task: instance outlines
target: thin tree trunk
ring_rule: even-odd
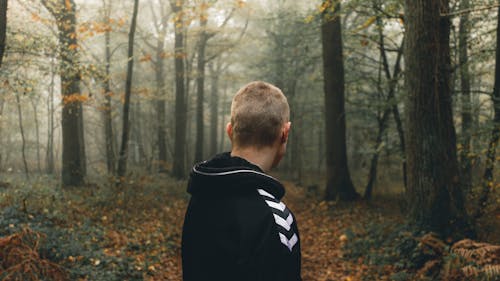
[[[325,199],[332,200],[338,198],[343,201],[349,201],[357,199],[359,195],[354,188],[350,175],[347,162],[346,131],[346,124],[344,104],[344,76],[342,42],[342,36],[340,16],[340,1],[334,5],[332,1],[326,0],[324,3],[326,6],[321,27],[323,54],[325,105],[326,143],[327,183]]]
[[[425,0],[419,1],[405,0],[405,28],[406,32],[405,55],[405,78],[407,93],[407,105],[405,109],[407,125],[406,137],[408,141],[406,147],[408,166],[408,191],[407,195],[409,211],[409,216],[413,225],[420,230],[433,231],[445,237],[452,236],[456,238],[474,235],[469,219],[464,206],[464,198],[460,181],[456,147],[456,138],[453,120],[450,81],[451,70],[449,37],[450,33],[450,18],[441,16],[449,11],[449,0]]]
[[[143,137],[144,135],[142,131],[143,126],[140,125],[143,119],[141,115],[141,102],[138,100],[137,102],[133,103],[133,107],[131,111],[132,114],[131,119],[135,121],[131,126],[131,138],[134,144],[137,146],[137,150],[135,151],[135,155],[134,159],[136,164],[145,169],[149,171],[149,165],[147,159],[149,158],[146,152]]]
[[[392,111],[393,115],[396,125],[396,127],[400,141],[400,151],[402,160],[402,164],[403,180],[405,191],[407,190],[407,170],[406,149],[405,138],[404,134],[403,123],[402,123],[399,111],[398,106],[397,104],[393,104],[392,107]]]
[[[210,68],[209,66],[211,78],[211,88],[210,111],[210,148],[209,152],[211,157],[217,153],[217,143],[219,112],[219,95],[218,91],[219,85],[219,79],[220,63],[218,63],[215,69],[211,63]]]
[[[497,19],[497,38],[495,72],[494,88],[493,89],[492,98],[494,111],[493,128],[490,141],[488,147],[486,158],[486,165],[483,177],[482,189],[479,197],[479,201],[474,216],[476,219],[484,215],[487,202],[491,191],[494,187],[494,173],[496,149],[498,145],[500,137],[500,7],[499,5]]]
[[[22,142],[22,156],[24,167],[26,177],[29,178],[29,171],[26,158],[25,151],[26,144],[24,131],[23,122],[22,112],[19,94],[17,92],[16,94],[16,98],[18,113],[18,119],[21,136]]]
[[[400,48],[399,48],[392,75],[390,72],[389,65],[385,49],[385,43],[383,31],[382,21],[380,17],[376,17],[377,25],[379,32],[379,46],[384,72],[389,85],[388,93],[386,103],[389,104],[395,104],[395,93],[399,75],[401,71],[400,65],[403,51],[402,49],[403,43]],[[374,153],[371,160],[367,186],[365,187],[364,199],[370,200],[372,196],[373,186],[376,180],[378,162],[382,140],[388,126],[388,119],[393,107],[392,105],[388,105],[384,111],[381,118],[379,120],[379,128],[376,140]]]
[[[162,33],[159,37],[157,42],[156,55],[156,74],[157,96],[158,100],[156,103],[157,114],[158,120],[157,130],[158,138],[158,148],[159,172],[166,172],[167,156],[167,150],[166,137],[167,133],[166,126],[166,113],[165,109],[166,105],[165,98],[165,91],[164,58],[163,54],[164,50],[164,43],[166,35],[162,29]],[[165,31],[167,27],[163,27]]]
[[[54,148],[53,144],[54,136],[54,101],[55,75],[55,68],[54,61],[55,60],[51,59],[51,81],[49,87],[49,95],[47,105],[48,109],[47,132],[47,139],[46,162],[46,171],[49,175],[54,173]]]
[[[469,155],[471,148],[471,133],[472,121],[471,106],[470,79],[468,59],[468,51],[469,17],[469,13],[464,13],[460,16],[459,31],[459,45],[458,47],[460,71],[461,94],[462,114],[462,139],[460,155],[462,183],[464,186],[464,191],[470,191],[472,185],[471,162]],[[461,10],[466,10],[470,8],[469,0],[461,0],[460,7]]]
[[[138,10],[139,0],[134,0],[133,14],[131,24],[128,41],[128,54],[127,73],[125,89],[125,97],[123,109],[122,137],[120,150],[119,157],[117,174],[121,181],[125,176],[127,169],[128,150],[128,146],[130,131],[130,122],[129,118],[131,93],[133,73],[134,51],[134,39],[136,27]]]
[[[3,149],[0,148],[0,172],[3,171]],[[4,102],[3,98],[0,98],[0,120],[3,114],[3,111],[5,102]],[[4,147],[2,144],[2,127],[0,124],[0,147]]]
[[[115,145],[112,120],[112,94],[111,85],[110,81],[111,77],[110,69],[111,65],[111,56],[110,43],[111,45],[110,31],[106,29],[105,34],[105,70],[104,91],[105,99],[103,112],[104,122],[105,143],[106,149],[106,161],[108,174],[114,175],[116,171],[116,164]],[[111,7],[111,2],[110,0],[105,8],[106,18],[109,22],[110,17]]]
[[[7,20],[7,15],[8,1],[6,0],[0,0],[0,68],[2,65],[2,63],[4,55],[6,38]]]
[[[195,162],[199,162],[203,160],[204,132],[204,92],[205,70],[205,66],[206,62],[205,57],[205,51],[208,39],[207,32],[206,34],[207,16],[204,10],[200,15],[200,36],[198,45],[196,83],[197,81],[197,99],[196,122],[196,133],[195,156]]]
[[[33,110],[35,126],[36,144],[37,164],[37,170],[40,175],[41,173],[41,166],[40,147],[40,142],[39,125],[38,114],[37,106],[33,100],[33,99],[30,100]]]
[[[172,9],[176,15],[176,22],[174,23],[175,37],[175,67],[176,83],[175,120],[175,134],[173,176],[179,179],[185,178],[185,167],[186,124],[187,126],[185,93],[185,79],[184,62],[185,56],[184,39],[183,0],[178,0],[176,1],[171,1]]]

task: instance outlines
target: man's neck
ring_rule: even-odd
[[[258,149],[253,147],[241,148],[233,148],[231,152],[231,156],[235,157],[239,157],[244,159],[253,164],[256,165],[265,172],[270,171],[274,162],[276,152],[274,148],[270,147],[265,147]]]

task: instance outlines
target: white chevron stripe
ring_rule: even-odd
[[[285,204],[281,203],[283,202],[278,203],[271,201],[265,200],[265,201],[269,207],[271,207],[275,209],[277,209],[283,212],[286,208]]]
[[[293,225],[292,224],[294,220],[293,221],[293,216],[290,214],[289,214],[286,220],[289,225]]]
[[[259,194],[263,196],[269,197],[275,199],[275,197],[271,194],[262,189],[257,189]]]
[[[289,231],[291,227],[290,226],[287,221],[278,215],[274,214],[273,215],[276,223],[284,228],[288,231]]]
[[[292,251],[294,246],[295,246],[298,241],[298,238],[295,233],[290,239],[287,239],[285,235],[281,233],[279,233],[280,241],[291,251]]]

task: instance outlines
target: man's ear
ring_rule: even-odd
[[[226,132],[230,140],[232,141],[233,131],[232,125],[231,122],[228,122],[226,126]]]
[[[288,139],[289,134],[291,126],[291,122],[286,122],[282,129],[281,142],[282,143],[286,143]]]

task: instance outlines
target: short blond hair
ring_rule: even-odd
[[[254,146],[260,148],[272,145],[280,135],[281,128],[289,119],[290,111],[287,99],[280,89],[273,85],[262,81],[254,81],[244,86],[237,92],[232,101],[231,110],[231,122],[233,133],[232,141],[235,146],[242,147]]]

